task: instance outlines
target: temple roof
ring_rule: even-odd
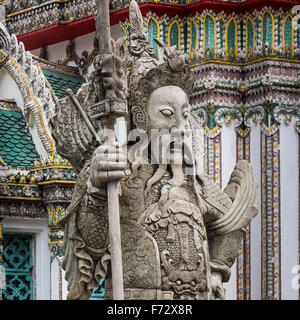
[[[66,89],[70,89],[74,92],[72,93],[77,93],[78,90],[81,86],[84,81],[83,79],[74,76],[61,73],[57,71],[52,70],[42,69],[42,70],[53,90],[56,96],[60,99],[66,96]]]
[[[65,65],[61,63],[57,63],[49,61],[45,59],[35,56],[33,56],[34,61],[37,63],[44,74],[52,90],[58,99],[60,99],[66,96],[66,89],[71,89],[76,94],[78,90],[85,81],[85,79],[80,75],[79,68]]]
[[[8,101],[0,100],[0,155],[5,164],[16,167],[29,167],[33,165],[34,160],[39,159],[39,156],[36,150],[30,133],[22,113],[17,107],[14,101]]]
[[[95,0],[86,0],[82,1],[72,0],[42,0],[8,1],[0,0],[0,5],[2,4],[7,9],[3,18],[10,33],[16,35],[19,41],[24,43],[26,50],[30,51],[64,41],[70,40],[95,31],[95,21],[94,17],[97,11],[95,3]],[[240,12],[258,10],[266,6],[276,9],[281,8],[284,10],[288,10],[300,3],[300,0],[263,0],[259,1],[255,0],[136,0],[140,7],[141,11],[144,16],[151,11],[159,16],[166,14],[170,17],[188,17],[209,9],[215,12]],[[112,25],[126,21],[129,16],[128,11],[129,5],[131,0],[110,0],[110,7],[111,14],[110,19]]]

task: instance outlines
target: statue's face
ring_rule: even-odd
[[[143,37],[139,37],[134,34],[133,34],[130,39],[129,45],[128,47],[130,54],[132,54],[134,56],[139,56],[144,52],[145,48],[145,44],[146,38],[144,39]]]
[[[159,130],[159,135],[161,138],[159,152],[167,159],[175,159],[175,155],[176,153],[180,160],[183,155],[186,162],[188,162],[188,157],[191,161],[191,150],[192,136],[190,130],[190,125],[189,118],[190,114],[189,109],[189,103],[187,95],[180,87],[172,86],[166,86],[157,89],[151,94],[148,105],[148,132],[151,137],[151,144],[154,142],[153,137],[155,136],[154,131]],[[170,158],[169,157],[169,151],[170,153]]]
[[[171,131],[175,129],[179,130],[183,132],[189,129],[189,103],[188,98],[186,94],[180,87],[172,86],[167,86],[156,89],[151,95],[149,101],[147,113],[148,115],[148,129],[167,129]]]

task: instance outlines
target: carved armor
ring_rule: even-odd
[[[172,174],[167,170],[162,179],[155,183],[148,194],[144,194],[147,183],[154,173],[155,167],[148,165],[142,165],[133,179],[132,173],[121,181],[121,228],[125,298],[132,299],[214,299],[210,285],[211,271],[221,271],[224,281],[228,281],[230,276],[230,268],[233,264],[238,251],[242,235],[241,230],[209,238],[207,232],[207,225],[212,222],[227,214],[232,206],[232,199],[207,177],[207,185],[202,187],[197,183],[197,189],[203,191],[197,196],[192,177],[180,187],[169,185]],[[82,194],[80,204],[74,211],[69,211],[69,215],[76,217],[74,221],[77,227],[71,224],[66,224],[66,230],[72,226],[77,241],[74,252],[79,265],[83,267],[86,277],[81,277],[85,287],[80,298],[88,296],[87,289],[92,278],[95,287],[99,275],[106,277],[106,297],[111,298],[110,269],[108,265],[109,257],[109,247],[108,226],[106,192],[105,188],[95,190],[94,194],[87,194],[87,184],[84,193],[80,187],[75,191],[74,199],[78,198],[77,192]],[[69,298],[75,299],[78,287],[70,287]],[[64,262],[64,266],[68,265],[68,259],[74,259],[73,255],[66,255]],[[248,176],[251,172],[250,164],[243,162],[239,163],[249,168]],[[70,238],[65,241],[66,246],[72,242]],[[62,220],[64,224],[69,216]]]

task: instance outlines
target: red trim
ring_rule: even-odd
[[[194,14],[197,12],[201,12],[206,9],[210,9],[217,13],[223,11],[226,13],[230,13],[234,12],[237,13],[241,13],[246,11],[251,13],[254,9],[259,10],[265,7],[271,7],[275,10],[281,8],[286,11],[295,6],[299,4],[297,2],[289,0],[282,1],[280,0],[250,0],[243,3],[226,3],[219,1],[204,1],[197,3],[192,4],[184,8],[185,15],[190,14]]]
[[[181,7],[161,4],[141,4],[140,7],[142,14],[145,15],[150,12],[155,13],[159,16],[166,14],[170,17],[178,16],[182,18],[183,17],[200,13],[206,9],[210,9],[217,13],[221,11],[228,13],[234,12],[239,13],[246,11],[251,12],[255,9],[259,10],[264,7],[270,6],[274,9],[282,8],[283,10],[287,10],[298,4],[295,1],[289,0],[284,1],[280,0],[252,0],[242,3],[226,3],[219,1],[212,1],[207,0],[192,4],[185,7]],[[26,50],[33,50],[82,36],[95,31],[95,21],[93,16],[85,19],[62,25],[55,25],[17,37],[18,40],[24,43]],[[111,25],[123,22],[129,17],[128,9],[120,11],[111,14]]]
[[[60,42],[69,40],[95,31],[95,21],[93,16],[89,18],[67,24],[63,25],[55,25],[26,34],[18,37],[18,40],[24,43],[25,49],[30,51],[47,46],[55,44]]]

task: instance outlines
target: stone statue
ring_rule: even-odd
[[[57,143],[57,150],[72,163],[78,177],[72,201],[67,216],[61,221],[64,228],[64,258],[63,265],[68,283],[68,299],[89,299],[101,276],[105,278],[106,291],[105,298],[112,299],[111,280],[110,251],[106,185],[108,181],[119,181],[119,189],[122,253],[125,299],[225,299],[223,283],[229,280],[232,266],[239,250],[243,234],[243,229],[257,213],[258,202],[256,192],[257,184],[253,177],[251,165],[246,161],[239,160],[224,191],[203,171],[202,137],[198,118],[189,111],[189,98],[193,90],[193,77],[191,69],[185,64],[185,59],[180,53],[157,40],[160,48],[157,56],[146,40],[140,11],[134,0],[129,7],[132,30],[128,48],[135,61],[129,72],[121,60],[108,71],[103,67],[104,59],[96,59],[94,72],[89,82],[83,85],[74,97],[83,109],[97,132],[103,132],[103,123],[90,118],[91,107],[102,99],[106,89],[112,94],[115,89],[119,95],[126,94],[130,115],[127,122],[129,131],[144,137],[138,144],[129,141],[126,147],[116,143],[98,142],[74,105],[74,100],[69,96],[57,102],[56,113],[51,121],[53,135]],[[167,133],[172,134],[167,146],[162,142]],[[165,162],[160,160],[165,153],[161,150],[170,150]],[[188,136],[182,145],[177,143],[184,134]],[[159,157],[152,153],[155,142]],[[160,133],[160,140],[155,139],[153,132]],[[121,83],[129,86],[121,90]]]

